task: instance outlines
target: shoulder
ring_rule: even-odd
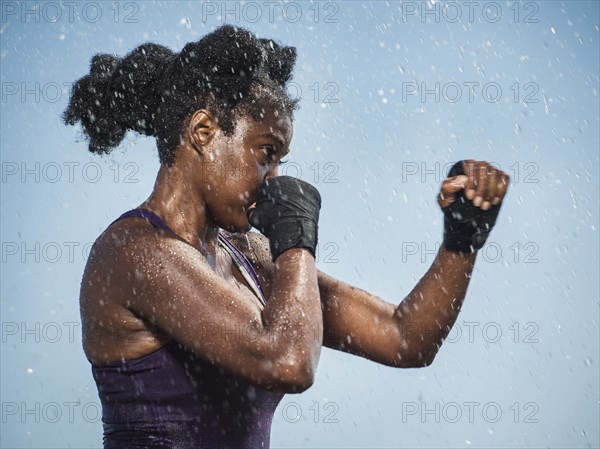
[[[161,251],[177,251],[186,249],[186,245],[179,238],[174,238],[172,234],[162,229],[158,229],[144,219],[136,217],[132,217],[125,220],[121,220],[112,223],[98,236],[90,250],[88,261],[88,265],[109,263],[114,269],[124,264],[139,263],[141,259],[154,260],[161,257]]]

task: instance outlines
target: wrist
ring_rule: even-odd
[[[473,228],[472,226],[462,223],[452,222],[450,219],[445,221],[443,245],[446,249],[457,252],[468,253],[472,253],[477,251],[483,247],[489,236],[491,229],[483,231],[479,228]]]
[[[272,225],[268,233],[271,253],[273,262],[281,254],[286,251],[293,248],[303,248],[310,252],[314,259],[316,252],[318,228],[317,223],[312,220],[304,219],[289,219],[278,222]]]
[[[447,261],[451,263],[453,267],[458,267],[463,266],[466,268],[473,268],[477,257],[478,251],[470,252],[464,252],[452,250],[447,248],[442,244],[438,254],[439,260],[441,263],[445,263],[441,261]]]
[[[275,266],[291,263],[295,264],[302,263],[302,261],[310,262],[315,263],[315,257],[311,250],[307,248],[301,247],[292,247],[280,253],[274,260]]]

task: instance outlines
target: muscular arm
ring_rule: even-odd
[[[457,251],[450,251],[443,245],[431,267],[405,299],[396,307],[368,293],[324,275],[319,275],[319,285],[323,305],[326,345],[360,355],[390,366],[407,367],[427,366],[431,363],[456,320],[464,300],[476,257],[476,253],[464,255],[460,251],[469,252],[460,245]],[[485,213],[473,212],[463,207],[449,208],[454,201],[463,201],[458,199],[459,192],[463,191],[474,207],[485,211],[500,204],[507,191],[509,179],[507,175],[486,162],[480,162],[468,159],[456,165],[456,176],[448,177],[443,181],[437,203],[454,218],[448,220],[464,220],[469,223],[462,214],[472,214],[470,220],[481,219],[480,225],[487,233]],[[456,246],[456,235],[452,234],[449,247]],[[452,232],[467,232],[464,227],[451,228]],[[471,237],[458,236],[464,241]],[[490,222],[492,227],[495,219],[489,218]],[[490,211],[488,217],[496,216]],[[466,203],[457,203],[453,206],[459,206]]]
[[[324,333],[324,344],[329,347],[364,357],[386,365],[398,367],[418,367],[430,365],[455,322],[464,300],[476,257],[476,253],[464,255],[456,251],[451,251],[442,246],[430,268],[400,304],[395,305],[319,271],[318,282],[322,306]],[[465,162],[466,175],[448,178],[443,182],[438,201],[442,209],[452,203],[457,193],[464,189],[467,196],[475,206],[485,210],[501,202],[507,191],[509,177],[487,163],[470,160]],[[259,254],[257,263],[268,273],[273,271],[262,249]],[[265,247],[266,243],[260,236],[253,235],[254,247]]]
[[[475,260],[475,255],[463,256],[442,248],[428,271],[400,304],[395,306],[363,290],[351,286],[323,273],[319,273],[319,285],[323,307],[324,333],[324,344],[329,347],[365,357],[388,366],[403,367],[417,367],[430,365],[456,320],[464,299]]]
[[[442,248],[430,268],[420,281],[399,305],[391,304],[378,297],[319,271],[318,280],[323,318],[323,344],[328,347],[364,357],[389,366],[402,367],[418,367],[430,364],[456,319],[464,299],[475,260],[475,255],[462,256]],[[248,244],[244,245],[241,238],[237,243],[261,269],[266,287],[270,289],[269,278],[274,273],[274,268],[268,257],[268,240],[256,233],[247,233]]]
[[[157,234],[154,228],[137,232],[129,241],[122,244],[118,252],[118,265],[112,260],[93,260],[86,269],[86,282],[82,287],[82,295],[92,302],[110,301],[109,296],[101,286],[116,284],[127,290],[120,298],[121,305],[142,317],[203,358],[255,384],[271,390],[287,392],[301,391],[311,386],[322,346],[322,319],[314,258],[306,249],[293,248],[280,255],[274,268],[273,283],[266,307],[261,310],[247,289],[241,289],[217,275],[193,247],[176,239]]]

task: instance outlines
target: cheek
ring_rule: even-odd
[[[252,194],[252,192],[248,189],[241,189],[237,194],[237,199],[243,204],[247,204]]]
[[[228,181],[227,182],[238,186],[242,189],[247,189],[252,190],[258,187],[268,172],[268,168],[261,165],[256,161],[254,157],[250,157],[250,158],[234,161],[226,168]]]
[[[266,174],[266,170],[262,170],[258,164],[246,165],[230,166],[225,169],[219,181],[214,188],[218,190],[217,195],[225,204],[230,204],[237,208],[241,205],[246,206],[255,201],[258,194],[258,188]]]

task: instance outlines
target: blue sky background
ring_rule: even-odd
[[[513,180],[490,241],[479,257],[465,304],[455,328],[432,366],[425,369],[396,370],[336,351],[324,349],[314,386],[302,395],[287,395],[276,412],[271,447],[599,447],[599,286],[598,282],[599,114],[599,6],[597,1],[488,2],[488,9],[465,2],[343,2],[235,3],[165,2],[3,2],[0,28],[1,106],[1,354],[1,447],[101,447],[98,394],[81,347],[78,301],[79,285],[90,244],[115,217],[149,197],[159,165],[154,139],[128,134],[122,145],[106,158],[90,155],[79,129],[63,126],[59,118],[67,103],[70,83],[88,73],[91,56],[99,52],[121,55],[150,40],[177,50],[224,23],[236,24],[299,49],[292,89],[303,98],[296,117],[290,162],[281,171],[313,183],[323,196],[318,268],[398,305],[429,267],[442,235],[442,215],[435,200],[443,175],[453,161],[468,158],[495,161]]]

